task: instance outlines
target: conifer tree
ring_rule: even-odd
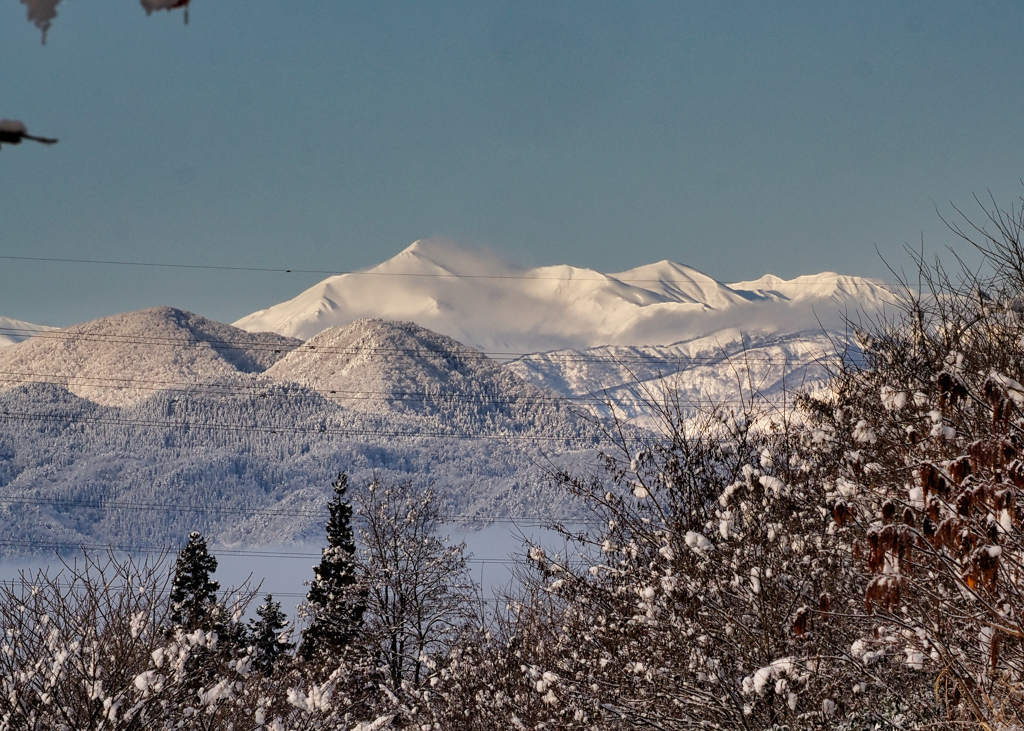
[[[249,632],[256,654],[255,667],[265,675],[270,675],[280,662],[284,655],[295,647],[294,643],[284,641],[283,632],[288,625],[287,618],[281,608],[281,603],[274,601],[272,595],[268,593],[263,604],[256,611],[258,618],[249,621]]]
[[[328,506],[330,516],[326,526],[328,545],[322,552],[322,560],[315,570],[315,579],[311,582],[307,598],[311,624],[304,630],[300,654],[305,659],[310,660],[317,656],[338,654],[352,643],[360,629],[365,606],[364,595],[358,590],[355,561],[355,542],[351,523],[352,508],[346,497],[349,477],[342,471],[332,484],[334,495]]]
[[[189,540],[184,549],[180,552],[176,563],[170,599],[172,608],[171,621],[174,626],[190,630],[201,628],[209,629],[216,620],[217,592],[220,588],[219,583],[211,579],[211,575],[217,570],[217,559],[208,552],[206,539],[199,533],[194,531],[189,536]]]

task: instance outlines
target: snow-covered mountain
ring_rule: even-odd
[[[325,330],[292,351],[264,372],[264,378],[303,386],[348,409],[364,413],[391,413],[437,420],[436,428],[457,430],[465,433],[502,431],[509,434],[542,430],[547,434],[571,436],[579,433],[575,425],[568,434],[564,431],[567,403],[543,386],[537,387],[477,350],[412,323],[371,319]]]
[[[564,265],[523,269],[479,251],[466,251],[443,241],[417,241],[393,258],[369,270],[330,277],[288,301],[244,317],[234,325],[252,332],[266,331],[307,339],[327,328],[370,317],[410,321],[490,353],[520,353],[605,346],[669,345],[735,329],[749,335],[779,335],[842,327],[844,316],[875,313],[892,299],[887,291],[871,280],[825,272],[785,281],[769,275],[755,281],[727,285],[682,264],[665,261],[610,275]]]
[[[726,285],[680,264],[662,262],[611,275],[565,266],[519,269],[485,253],[463,251],[443,242],[421,241],[369,272],[331,277],[291,300],[227,326],[168,306],[127,313],[59,330],[49,330],[0,349],[0,523],[7,531],[0,553],[38,552],[55,543],[173,544],[196,528],[222,546],[279,544],[318,537],[332,477],[346,469],[358,488],[373,476],[435,485],[452,515],[475,521],[511,516],[540,519],[573,515],[572,501],[545,480],[544,467],[591,468],[602,431],[592,418],[622,416],[641,429],[652,422],[650,404],[670,384],[682,402],[728,404],[756,392],[778,401],[800,388],[817,388],[826,376],[825,366],[846,341],[844,316],[873,316],[891,300],[886,291],[868,280],[823,273],[787,281],[772,277]],[[20,338],[35,326],[3,320],[0,333]]]
[[[0,316],[0,347],[14,344],[25,340],[40,332],[56,329],[52,327],[36,325],[28,322]]]

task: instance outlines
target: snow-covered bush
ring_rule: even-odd
[[[774,724],[827,725],[847,716],[872,716],[885,690],[876,691],[870,668],[848,650],[863,631],[860,624],[846,621],[848,596],[861,596],[852,553],[832,528],[823,475],[821,436],[786,412],[746,409],[741,416],[713,406],[696,408],[670,400],[660,405],[663,437],[645,440],[623,428],[610,434],[618,449],[607,456],[600,475],[559,474],[557,478],[589,508],[588,529],[563,528],[564,547],[557,552],[537,547],[528,550],[522,595],[511,598],[501,640],[490,642],[490,656],[473,667],[489,712],[505,707],[504,727],[611,728],[765,728]],[[873,690],[854,694],[853,687]]]
[[[892,318],[869,323],[859,339],[859,352],[851,353],[833,379],[834,399],[808,402],[818,426],[832,432],[833,489],[828,498],[837,536],[849,543],[864,578],[863,610],[872,620],[852,652],[919,711],[930,709],[950,723],[992,728],[1024,724],[1024,589],[1022,585],[1024,470],[1024,252],[1024,213],[1019,209],[986,211],[988,227],[950,224],[981,252],[987,268],[950,275],[939,265],[916,258],[922,287],[906,286],[899,301],[903,311]]]
[[[202,716],[211,725],[222,715],[233,715],[244,694],[238,686],[247,674],[248,659],[243,648],[237,654],[218,650],[218,633],[174,627],[172,620],[173,608],[169,599],[172,577],[162,560],[141,562],[86,554],[66,563],[56,575],[42,570],[0,588],[0,627],[3,633],[0,659],[3,693],[0,702],[0,728],[128,728],[160,726],[171,717],[179,719]]]
[[[141,563],[112,555],[98,557],[87,554],[65,563],[57,574],[40,571],[0,587],[0,729],[235,729],[310,729],[359,727],[353,711],[361,711],[363,722],[381,729],[389,724],[391,701],[366,684],[363,675],[342,664],[322,678],[295,664],[266,672],[257,671],[259,656],[253,643],[226,648],[217,631],[174,627],[171,594],[172,573],[161,558]],[[240,621],[252,592],[231,592],[221,596],[219,603],[234,610],[225,621],[226,632],[242,636]]]

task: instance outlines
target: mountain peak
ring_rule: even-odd
[[[438,274],[452,274],[453,272],[443,264],[446,252],[441,247],[429,245],[422,240],[418,240],[397,255],[368,271],[372,273],[379,273]]]
[[[451,338],[428,330],[414,323],[391,321],[379,318],[363,318],[343,326],[331,327],[319,333],[283,357],[266,371],[267,375],[279,379],[293,381],[320,391],[341,391],[356,372],[363,381],[375,381],[382,378],[393,380],[401,373],[399,380],[425,383],[438,379],[439,370],[459,369],[459,363],[467,359],[479,361],[486,358],[477,351]],[[412,371],[432,371],[427,375],[414,377]]]
[[[367,271],[371,273],[378,273],[469,276],[505,276],[520,270],[496,253],[483,249],[471,249],[463,247],[448,239],[436,237],[416,240],[394,257]]]
[[[368,318],[322,331],[267,370],[265,375],[276,380],[292,382],[320,393],[330,400],[357,411],[444,415],[449,421],[468,418],[479,418],[486,422],[497,415],[509,416],[532,398],[535,402],[540,391],[480,352],[446,336],[433,332],[414,323]],[[517,405],[513,402],[520,396],[527,400]]]
[[[728,285],[734,290],[755,293],[765,296],[778,297],[788,300],[796,300],[821,298],[838,299],[862,303],[872,307],[879,306],[891,300],[891,294],[877,281],[867,278],[839,274],[835,272],[827,271],[816,274],[799,276],[790,280],[784,280],[774,275],[768,274],[756,280]]]

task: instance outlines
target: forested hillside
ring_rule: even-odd
[[[0,516],[12,528],[1,549],[8,554],[52,550],[53,544],[169,545],[198,528],[222,544],[266,545],[307,540],[319,529],[331,479],[343,468],[362,483],[372,475],[400,479],[409,476],[437,485],[450,516],[477,522],[513,515],[533,518],[566,515],[570,500],[551,488],[543,474],[549,460],[574,462],[596,445],[596,431],[557,394],[527,384],[477,351],[410,324],[365,321],[321,334],[304,345],[275,335],[255,336],[168,307],[121,316],[36,338],[0,351],[5,387],[0,390]]]

